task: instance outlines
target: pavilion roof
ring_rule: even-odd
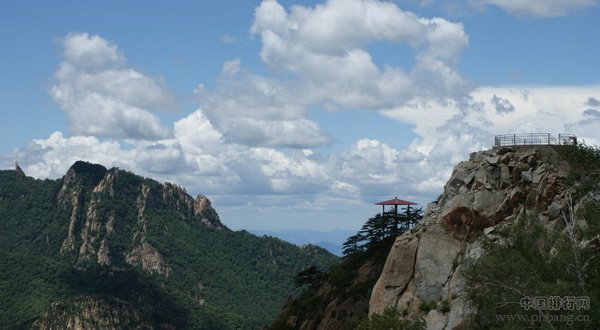
[[[404,200],[398,199],[396,196],[396,198],[389,200],[384,201],[376,203],[374,204],[377,205],[417,205],[417,203],[412,202]]]

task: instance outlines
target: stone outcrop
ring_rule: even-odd
[[[194,214],[197,215],[201,215],[202,211],[207,211],[205,210],[213,209],[212,208],[210,200],[206,197],[202,195],[198,195],[194,202]]]
[[[156,273],[168,277],[170,276],[172,272],[171,267],[166,264],[161,254],[150,244],[144,241],[140,246],[135,247],[133,251],[126,256],[126,260],[129,264],[136,265],[140,265],[142,269],[150,273]]]
[[[378,281],[373,290],[373,294],[371,301],[370,310],[382,313],[386,307],[397,304],[400,294],[405,291],[414,274],[414,270],[418,244],[419,242],[417,238],[407,235],[403,235],[396,240],[392,248],[388,257],[389,262],[385,263],[382,273],[386,273],[389,280],[385,281]]]
[[[146,208],[149,201],[150,189],[149,185],[143,184],[141,188],[141,191],[137,198],[136,204],[137,208],[137,228],[133,235],[133,241],[137,243],[137,245],[131,252],[126,255],[126,262],[131,265],[135,266],[139,266],[144,270],[150,273],[156,273],[168,277],[170,276],[172,272],[171,267],[167,265],[162,256],[151,244],[147,242],[146,234],[147,230]]]
[[[533,213],[551,223],[558,220],[567,207],[568,188],[564,185],[569,169],[568,163],[560,160],[554,146],[499,148],[471,154],[470,160],[459,163],[450,177],[438,202],[429,204],[422,224],[398,237],[389,254],[382,272],[372,292],[368,313],[382,313],[387,307],[405,310],[409,318],[415,317],[421,312],[419,306],[424,302],[435,307],[425,317],[428,329],[465,329],[475,309],[468,301],[464,288],[466,282],[461,274],[462,261],[467,258],[478,259],[482,253],[482,239],[494,239],[494,228],[509,225],[520,216]]]
[[[15,162],[15,168],[16,174],[18,178],[25,178],[26,176],[26,175],[22,169],[19,165],[18,162]]]
[[[149,208],[161,207],[175,210],[182,218],[197,221],[211,228],[224,229],[208,198],[200,194],[195,200],[180,187],[170,183],[151,185],[141,182],[134,205],[123,205],[122,197],[115,194],[122,181],[130,182],[132,174],[115,168],[108,170],[101,166],[84,162],[77,162],[66,172],[56,198],[58,205],[69,213],[69,222],[67,235],[64,239],[60,250],[62,254],[71,256],[76,264],[82,267],[94,263],[117,270],[113,259],[116,258],[134,266],[138,266],[148,272],[169,276],[172,270],[156,247],[149,243],[147,239],[148,218],[146,215]],[[130,250],[116,249],[122,251],[117,255],[113,255],[111,244],[115,231],[115,226],[119,227],[121,237],[124,230],[130,230],[132,243]],[[132,206],[136,210],[138,222],[133,226],[124,224],[119,215],[129,211]],[[115,206],[121,205],[121,214]]]
[[[211,221],[209,215],[214,214],[214,209],[213,209],[210,201],[207,197],[202,195],[198,195],[194,202],[193,211],[194,215],[200,217],[200,222],[205,225],[209,227],[220,229],[224,228],[220,222]]]
[[[30,329],[60,329],[71,330],[94,329],[154,329],[153,325],[145,319],[140,311],[126,302],[116,299],[108,301],[98,298],[85,297],[69,303],[57,302],[52,303],[43,314],[41,318],[34,322]]]

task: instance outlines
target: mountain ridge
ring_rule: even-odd
[[[278,237],[284,240],[299,246],[307,244],[311,244],[319,246],[338,256],[342,256],[342,245],[348,237],[355,233],[355,231],[336,228],[329,231],[303,229],[281,230],[272,230],[250,229],[248,231],[258,236],[268,235],[266,236]]]
[[[311,265],[326,268],[337,258],[317,247],[302,249],[281,240],[255,236],[245,231],[232,231],[222,224],[206,196],[192,197],[181,187],[168,183],[160,183],[117,168],[107,169],[100,165],[80,161],[73,164],[62,179],[54,180],[41,180],[21,175],[15,170],[0,171],[0,227],[3,237],[0,243],[0,309],[5,311],[0,317],[0,327],[21,328],[86,328],[93,324],[102,324],[106,327],[127,328],[127,319],[135,319],[151,328],[190,328],[225,329],[230,328],[253,329],[268,323],[286,297],[295,290],[293,280],[297,272]]]

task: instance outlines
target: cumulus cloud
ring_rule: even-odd
[[[118,51],[117,46],[98,36],[85,33],[72,33],[62,39],[63,59],[55,75],[55,80],[49,91],[52,98],[67,114],[71,131],[77,135],[90,135],[102,137],[144,139],[150,140],[164,138],[169,135],[169,131],[162,126],[159,119],[151,111],[173,110],[178,107],[175,98],[161,80],[149,77],[127,66],[124,56]]]
[[[276,1],[264,1],[257,7],[251,32],[262,41],[261,59],[272,71],[270,76],[255,75],[244,70],[239,59],[224,63],[217,89],[198,91],[203,113],[226,142],[255,147],[284,147],[300,149],[332,144],[333,139],[308,116],[306,109],[310,107],[332,107],[380,110],[426,99],[455,100],[467,97],[471,86],[458,73],[456,66],[459,53],[468,45],[468,38],[461,24],[438,18],[424,18],[403,10],[393,3],[368,0],[332,0],[314,7],[294,6],[287,10]],[[368,50],[368,46],[373,43],[406,44],[414,50],[414,66],[407,71],[393,65],[377,66]]]
[[[597,0],[476,0],[477,3],[483,4],[496,5],[512,15],[540,17],[550,17],[563,16],[575,11],[599,5]]]
[[[398,150],[378,140],[365,138],[359,140],[349,149],[337,156],[331,157],[328,164],[329,172],[336,180],[336,186],[341,186],[362,196],[392,195],[397,194],[401,186],[403,193],[413,197],[418,194],[418,182],[427,179],[423,176],[430,174],[422,169],[427,166],[425,156],[414,150],[406,149]]]
[[[332,138],[326,133],[322,131],[317,123],[307,118],[306,109],[302,102],[301,95],[296,95],[294,88],[280,81],[265,77],[241,73],[233,77],[229,71],[239,71],[238,62],[226,62],[224,69],[227,73],[222,77],[218,90],[207,92],[201,96],[202,110],[214,126],[223,134],[223,138],[231,143],[260,147],[279,147],[304,148],[326,145],[332,142]]]
[[[396,109],[384,110],[382,114],[400,121],[411,123],[417,136],[411,145],[415,149],[425,154],[430,162],[449,167],[468,156],[471,151],[492,147],[494,135],[512,133],[550,133],[554,135],[567,132],[576,134],[590,143],[595,143],[600,137],[594,130],[595,113],[587,109],[590,95],[596,95],[600,90],[600,86],[589,86],[567,87],[516,86],[506,87],[482,87],[472,91],[470,100],[464,104],[449,102],[442,104],[435,101],[425,101]],[[409,116],[409,109],[416,113],[424,113],[426,116]],[[503,110],[508,106],[512,111],[498,111],[499,103]]]
[[[461,24],[438,18],[424,18],[403,10],[393,3],[370,0],[331,0],[313,7],[295,6],[286,10],[277,1],[264,1],[257,7],[251,31],[262,43],[261,58],[271,71],[266,75],[253,74],[244,68],[240,59],[225,62],[215,88],[198,87],[193,91],[200,103],[196,110],[173,123],[172,129],[163,127],[153,112],[176,107],[176,102],[163,82],[130,68],[117,46],[98,36],[71,34],[62,40],[63,58],[50,91],[54,99],[68,115],[72,136],[68,137],[59,132],[38,140],[0,159],[1,166],[8,167],[17,159],[28,174],[38,177],[59,177],[74,161],[82,159],[110,166],[125,167],[139,174],[184,185],[188,191],[216,196],[223,202],[239,207],[252,204],[266,208],[325,209],[334,205],[357,207],[385,196],[398,195],[423,203],[439,194],[453,167],[474,151],[491,147],[495,134],[525,132],[574,133],[592,144],[600,140],[597,129],[600,86],[552,87],[528,86],[492,86],[473,89],[458,72],[456,65],[461,52],[468,44],[468,38]],[[356,140],[343,150],[321,155],[319,147],[330,144],[334,139],[311,118],[307,109],[319,109],[331,104],[340,111],[353,108],[373,110],[411,128],[414,137],[406,147],[395,147],[386,141],[366,136]],[[377,65],[368,49],[372,43],[405,44],[413,51],[414,63],[410,68]]]
[[[468,93],[470,86],[460,75],[455,66],[459,54],[468,44],[468,38],[461,24],[438,18],[423,18],[402,10],[394,3],[369,0],[331,0],[312,8],[294,5],[288,12],[277,1],[264,1],[257,7],[251,32],[261,37],[262,43],[261,58],[271,69],[294,73],[302,80],[301,92],[303,96],[315,102],[326,100],[335,102],[346,107],[374,109],[405,103],[417,97],[440,98],[460,98]],[[377,67],[366,47],[373,43],[403,43],[415,50],[414,66],[408,71],[392,66]]]
[[[130,160],[134,153],[121,147],[119,143],[114,141],[101,141],[94,137],[86,136],[88,137],[80,136],[65,138],[61,132],[54,132],[46,139],[36,139],[31,142],[25,147],[16,150],[11,154],[4,157],[5,166],[11,160],[18,160],[27,174],[39,178],[56,178],[64,175],[70,166],[78,160],[86,160],[110,166],[119,163],[132,164]]]
[[[589,144],[598,144],[600,137],[597,128],[600,121],[595,110],[591,111],[588,104],[589,95],[599,95],[600,86],[556,87],[514,86],[510,87],[484,87],[474,91],[468,104],[427,102],[423,100],[406,106],[402,109],[389,109],[381,114],[414,126],[415,138],[407,147],[394,147],[384,141],[371,138],[360,138],[345,150],[329,154],[303,149],[278,150],[271,147],[259,147],[229,142],[201,108],[174,123],[174,137],[155,141],[137,141],[127,146],[115,141],[102,141],[95,137],[65,137],[57,131],[46,139],[35,140],[28,145],[0,159],[1,166],[8,167],[17,159],[27,174],[39,177],[60,177],[75,160],[83,159],[109,166],[124,167],[139,174],[184,185],[188,191],[216,196],[219,203],[230,204],[227,212],[251,203],[256,211],[277,212],[291,208],[307,212],[335,207],[352,207],[358,210],[382,198],[401,194],[404,198],[422,203],[430,202],[440,193],[454,166],[459,162],[468,158],[469,153],[491,147],[496,134],[531,132],[574,133]],[[505,100],[514,106],[514,111],[499,114],[493,96]],[[426,113],[428,116],[407,116],[408,111]],[[365,220],[360,216],[357,223]]]

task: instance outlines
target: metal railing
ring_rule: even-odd
[[[557,138],[549,133],[527,133],[525,134],[514,134],[496,135],[494,145],[495,147],[506,146],[535,145],[552,145],[577,144],[577,137],[573,134],[559,134]]]

